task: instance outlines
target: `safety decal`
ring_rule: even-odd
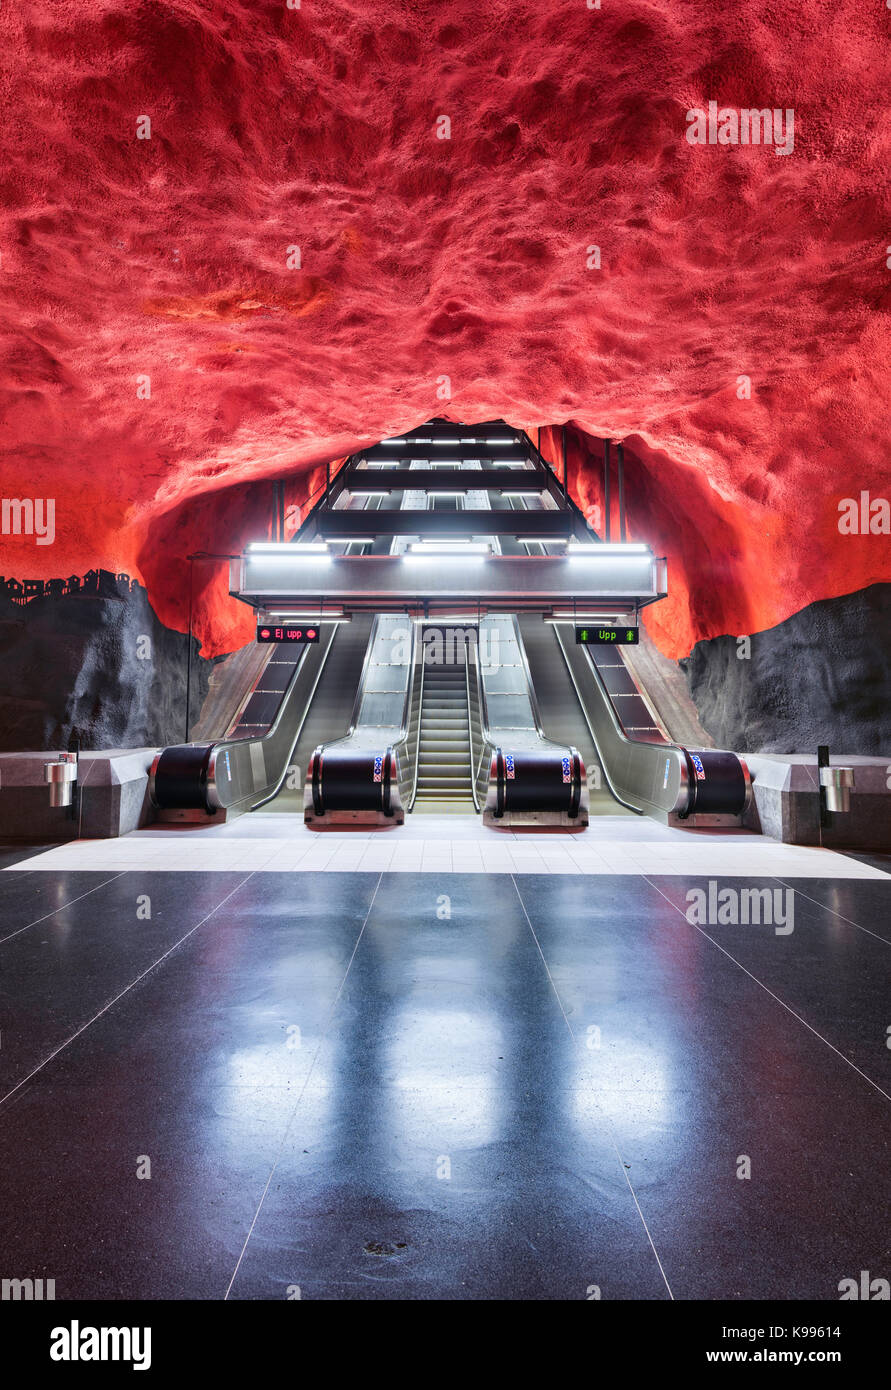
[[[383,755],[375,755],[373,769],[373,782],[378,783],[382,782],[382,775]]]
[[[507,754],[505,756],[505,774],[507,779],[515,779],[515,772],[514,759],[513,755]]]

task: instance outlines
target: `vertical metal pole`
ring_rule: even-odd
[[[562,427],[561,441],[562,447],[563,494],[565,503],[568,495],[567,480],[567,452],[566,427],[565,423]]]
[[[817,758],[820,808],[820,828],[827,828],[830,824],[830,816],[826,804],[826,789],[822,784],[820,777],[820,769],[830,767],[829,747],[825,745],[818,745]]]
[[[331,471],[330,460],[326,464],[326,485],[325,498],[326,508],[329,504],[330,485],[331,483]]]
[[[189,612],[188,635],[187,664],[186,709],[185,743],[189,743],[190,714],[191,667],[193,610],[193,566],[194,556],[189,556]]]
[[[611,524],[610,519],[611,506],[610,485],[610,440],[606,439],[604,443],[604,482],[603,487],[604,509],[604,533],[603,538],[605,542],[609,542],[611,533],[610,528]]]
[[[624,543],[626,538],[625,498],[624,487],[624,450],[623,443],[619,442],[617,446],[617,473],[619,517],[619,540]]]
[[[73,820],[79,820],[80,804],[79,769],[80,737],[77,728],[73,727],[69,736],[68,747],[69,759],[74,761],[77,769],[72,790],[72,800],[67,812],[67,818]]]

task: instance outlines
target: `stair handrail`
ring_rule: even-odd
[[[477,809],[481,809],[480,781],[488,788],[490,754],[487,759],[487,748],[491,751],[492,741],[489,726],[488,711],[481,665],[479,658],[479,646],[482,627],[482,620],[477,624],[477,658],[475,662],[475,686],[479,713],[480,735],[479,765],[475,768],[471,765]]]
[[[426,662],[424,652],[423,633],[420,631],[414,660],[420,662],[419,696],[418,705],[418,723],[416,739],[413,778],[411,796],[407,808],[409,812],[413,811],[416,799],[419,770],[419,756],[423,709],[423,699],[424,679]]]
[[[466,631],[464,641],[466,695],[467,699],[468,733],[472,798],[474,803],[475,810],[478,814],[481,808],[477,788],[477,772],[474,761],[473,740],[473,722],[470,689],[470,679],[469,668],[472,645]],[[475,659],[474,663],[477,668],[477,706],[479,710],[478,678],[478,663]]]

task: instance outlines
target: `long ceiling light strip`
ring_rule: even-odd
[[[380,446],[398,446],[420,444],[439,446],[454,446],[460,444],[484,444],[502,447],[515,446],[518,442],[516,438],[510,437],[488,438],[481,437],[449,438],[434,439],[430,437],[415,436],[409,439],[403,437],[388,439],[380,441]]]
[[[404,557],[417,559],[450,556],[465,558],[471,556],[486,556],[491,554],[491,547],[487,542],[456,541],[418,542],[412,543]]]
[[[260,555],[272,558],[287,559],[317,558],[329,554],[327,541],[313,541],[309,542],[279,543],[253,542],[248,545],[247,552],[249,557]]]

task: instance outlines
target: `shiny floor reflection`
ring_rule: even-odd
[[[0,1237],[10,1277],[54,1277],[58,1297],[345,1299],[834,1298],[841,1278],[891,1264],[885,1209],[891,1168],[891,1085],[885,1036],[888,896],[884,883],[801,884],[794,932],[782,938],[766,927],[694,927],[684,917],[687,890],[702,879],[431,874],[22,874],[3,875],[0,932]]]

